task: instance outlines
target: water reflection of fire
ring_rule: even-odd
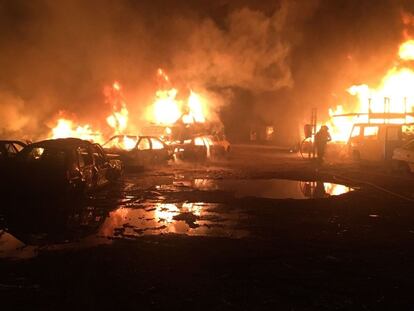
[[[129,213],[129,209],[123,208],[121,207],[109,213],[109,217],[106,218],[100,230],[100,235],[105,236],[112,236],[113,234],[114,229],[122,226],[126,221],[126,219]]]
[[[174,216],[178,215],[180,211],[176,205],[175,204],[167,203],[157,203],[155,207],[155,218],[158,222],[162,222],[171,223],[174,221]]]
[[[325,182],[319,181],[312,182],[300,182],[299,184],[302,192],[305,197],[314,198],[323,198],[331,196],[341,195],[349,192],[353,190],[353,189],[347,186],[343,185]]]
[[[331,118],[327,123],[330,128],[332,137],[334,141],[347,141],[354,123],[367,123],[370,118],[367,113],[412,113],[414,106],[414,72],[410,67],[409,61],[414,60],[414,40],[407,40],[400,45],[398,55],[398,64],[392,67],[384,76],[378,86],[372,87],[365,84],[352,86],[346,91],[357,99],[357,105],[356,109],[352,110],[340,105],[329,111]],[[375,119],[375,122],[385,122],[402,124],[414,122],[414,118],[411,114],[399,117],[394,117],[388,120],[383,118]],[[344,115],[352,113],[361,113],[360,115],[333,117],[335,115]]]

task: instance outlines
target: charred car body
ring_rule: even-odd
[[[17,192],[20,194],[41,195],[45,195],[49,196],[67,194],[81,194],[88,193],[106,185],[115,180],[121,175],[123,170],[122,163],[118,160],[109,160],[100,145],[91,143],[84,140],[73,138],[46,140],[28,145],[20,152],[16,156],[8,172],[10,191]]]
[[[200,136],[194,136],[193,138],[185,140],[181,143],[175,144],[175,154],[178,159],[193,161],[192,160],[200,161],[198,160],[204,160],[211,157],[219,157],[224,156],[230,152],[230,144],[225,138],[218,135],[202,135]]]
[[[173,153],[170,147],[167,145],[157,137],[151,136],[116,135],[103,145],[106,152],[112,157],[117,156],[124,164],[128,168],[141,168],[144,166],[165,163],[172,158]]]

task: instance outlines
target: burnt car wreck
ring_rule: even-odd
[[[111,138],[103,145],[106,152],[112,157],[117,156],[127,168],[142,168],[146,166],[160,164],[164,164],[173,157],[173,152],[170,147],[157,137],[151,136],[118,135]]]
[[[123,166],[121,161],[108,159],[102,148],[99,144],[95,144],[76,138],[47,140],[27,145],[18,153],[5,171],[8,181],[7,192],[16,192],[22,196],[30,195],[39,196],[81,195],[86,194],[105,186],[117,180],[123,174]]]

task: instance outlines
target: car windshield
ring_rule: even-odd
[[[164,147],[163,143],[159,140],[155,138],[151,138],[150,141],[151,139],[152,149],[155,150],[164,149]]]
[[[133,149],[136,145],[138,140],[138,136],[126,135],[119,135],[121,136],[116,136],[111,138],[109,141],[104,144],[104,148],[113,148],[118,149],[129,150]]]

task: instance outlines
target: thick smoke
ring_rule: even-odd
[[[249,89],[259,92],[279,89],[283,87],[291,87],[293,82],[288,61],[290,47],[288,43],[283,41],[282,34],[286,21],[286,8],[282,8],[268,17],[264,13],[245,8],[230,13],[227,19],[225,29],[221,29],[210,19],[206,18],[200,22],[196,21],[186,21],[181,24],[184,31],[190,22],[191,27],[183,44],[172,57],[172,63],[173,71],[181,80],[202,85],[207,85],[227,87],[237,87]]]
[[[201,89],[211,93],[222,102],[221,115],[230,136],[242,139],[251,124],[257,122],[272,123],[284,133],[295,131],[312,106],[318,106],[323,112],[340,97],[339,93],[351,84],[374,81],[389,64],[403,35],[402,11],[410,11],[411,7],[398,1],[342,0],[253,1],[245,0],[190,1],[178,0],[173,1],[93,0],[86,1],[76,0],[0,0],[0,106],[2,122],[0,128],[0,135],[18,138],[23,136],[44,137],[49,131],[47,125],[61,110],[76,114],[78,121],[102,127],[111,108],[106,104],[101,90],[116,79],[123,85],[131,116],[135,122],[141,121],[145,109],[152,101],[156,85],[156,70],[161,67],[180,88],[187,89]]]
[[[117,79],[125,86],[131,112],[138,114],[150,103],[154,88],[154,78],[157,67],[162,67],[170,74],[171,78],[183,87],[208,89],[229,88],[246,89],[255,93],[292,87],[293,83],[289,62],[290,43],[285,33],[292,6],[286,2],[277,2],[271,5],[257,4],[253,5],[247,1],[220,1],[214,4],[204,1],[190,5],[185,1],[153,1],[150,5],[133,1],[83,1],[71,0],[61,1],[43,0],[27,1],[0,1],[0,17],[2,33],[0,37],[0,87],[7,96],[1,102],[3,114],[9,121],[1,127],[3,135],[28,130],[35,135],[47,132],[47,123],[61,110],[75,113],[81,122],[97,123],[111,108],[105,106],[101,90],[107,84]],[[33,132],[33,124],[38,125]],[[92,114],[95,120],[89,120]]]

